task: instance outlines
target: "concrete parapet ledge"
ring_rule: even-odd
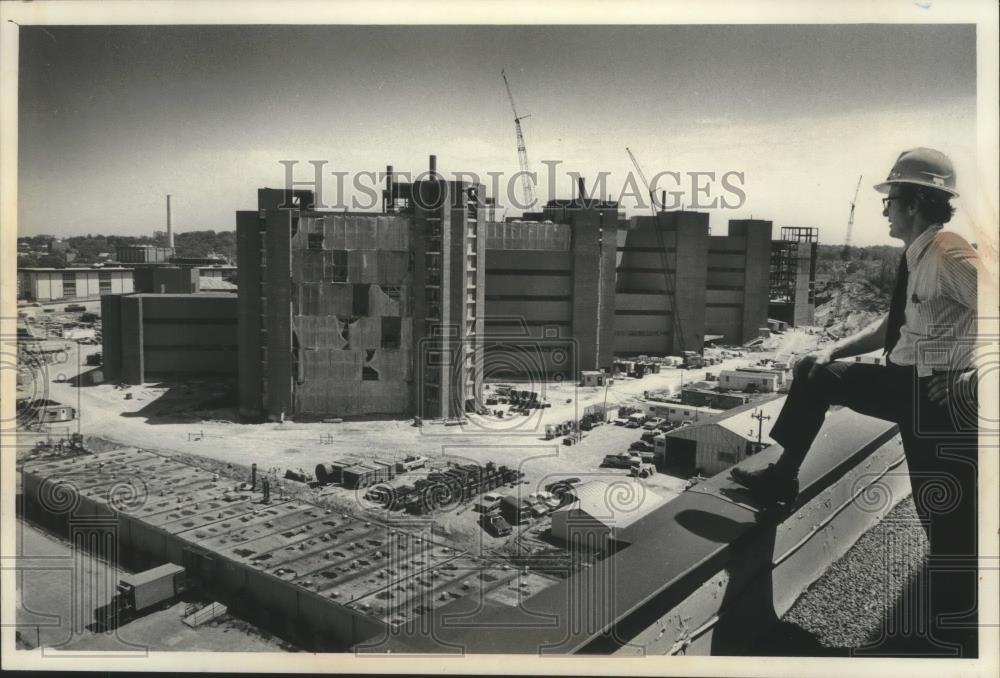
[[[832,411],[800,474],[801,492],[795,504],[781,516],[758,510],[724,472],[700,484],[642,518],[629,532],[636,540],[591,566],[582,567],[562,581],[522,600],[517,606],[467,598],[435,610],[431,618],[390,629],[389,635],[360,644],[355,650],[362,653],[477,654],[483,653],[560,654],[568,653],[642,655],[684,654],[711,655],[739,654],[770,629],[798,596],[910,491],[903,450],[896,425],[841,409]],[[781,450],[772,447],[745,461],[741,466],[754,469],[776,459]]]

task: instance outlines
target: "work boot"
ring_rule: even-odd
[[[767,504],[780,503],[789,503],[794,500],[798,493],[799,489],[798,475],[796,471],[783,468],[771,462],[766,467],[753,471],[747,471],[737,467],[731,469],[730,476],[733,480],[748,490],[756,499]]]

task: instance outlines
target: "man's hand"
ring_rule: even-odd
[[[810,353],[802,357],[795,365],[794,371],[796,379],[807,379],[813,377],[819,369],[833,361],[832,351],[828,349],[824,349]]]
[[[953,371],[937,372],[930,378],[928,389],[928,399],[933,403],[939,406],[943,406],[950,400],[958,400],[973,403],[978,399],[976,373],[974,369],[969,371],[957,372]]]

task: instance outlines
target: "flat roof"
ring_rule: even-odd
[[[35,272],[71,272],[84,271],[91,272],[114,271],[131,271],[135,269],[124,267],[110,267],[105,266],[101,267],[68,267],[64,268],[44,267],[27,267],[19,268],[18,271]]]
[[[146,292],[122,294],[117,296],[149,298],[169,298],[174,299],[178,298],[189,299],[235,299],[239,298],[230,292],[216,291],[209,292],[187,293],[156,293]]]

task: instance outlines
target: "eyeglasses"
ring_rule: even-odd
[[[888,208],[889,204],[894,200],[898,200],[902,199],[902,196],[891,196],[883,198],[882,199],[884,209]]]

